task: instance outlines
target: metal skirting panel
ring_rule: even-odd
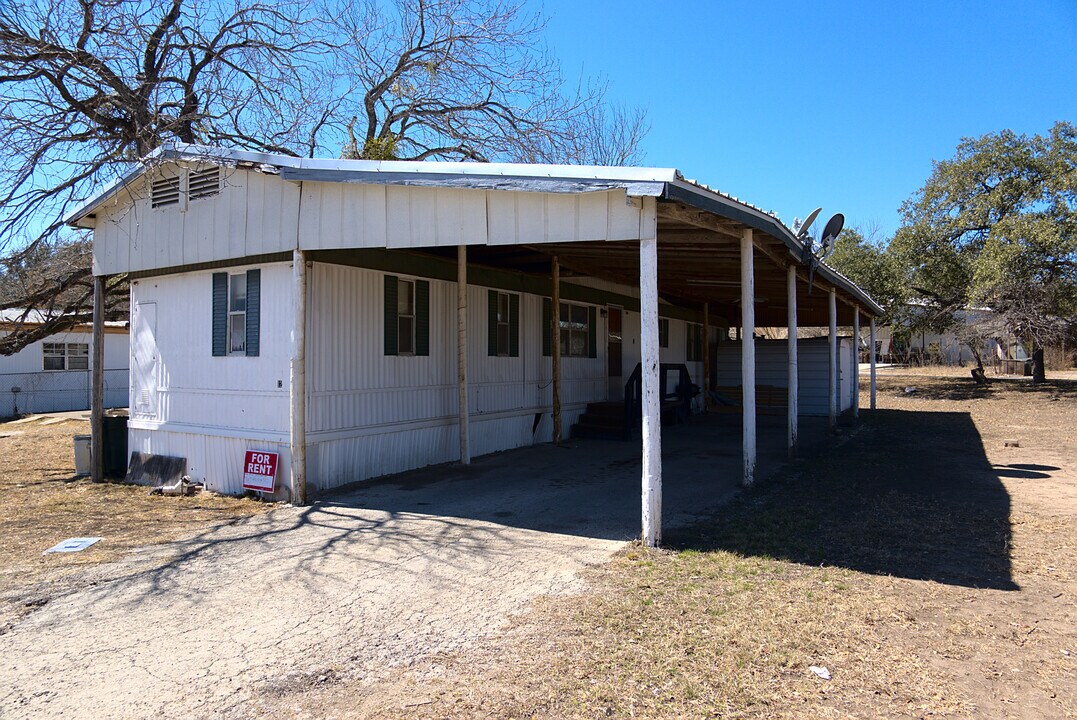
[[[225,437],[161,430],[147,430],[131,428],[128,432],[128,451],[187,458],[187,472],[193,482],[203,482],[208,490],[224,494],[243,494],[243,478],[242,474],[244,455],[247,450],[259,450],[279,453],[277,476],[277,498],[288,499],[288,485],[290,474],[290,452],[287,444],[233,437]]]

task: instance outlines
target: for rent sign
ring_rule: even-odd
[[[244,463],[244,477],[243,488],[263,492],[274,492],[275,480],[278,458],[278,453],[257,451],[246,451]]]

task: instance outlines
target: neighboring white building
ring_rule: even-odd
[[[180,145],[159,150],[146,165],[87,202],[68,222],[93,229],[95,274],[130,274],[132,348],[129,449],[186,458],[189,476],[220,492],[241,493],[243,455],[248,449],[280,452],[278,490],[287,496],[298,436],[304,438],[307,483],[314,491],[461,457],[458,357],[458,246],[466,246],[466,394],[471,456],[551,441],[553,431],[551,266],[558,258],[560,282],[561,418],[565,436],[590,403],[622,400],[625,383],[641,359],[641,246],[657,241],[661,361],[686,365],[694,383],[703,385],[702,307],[708,302],[712,337],[739,320],[737,237],[753,239],[758,265],[756,287],[760,297],[755,315],[764,323],[785,322],[786,262],[795,270],[801,251],[792,233],[767,213],[660,169],[310,160]],[[856,308],[864,317],[881,311],[862,291],[825,266],[815,273],[816,293],[798,289],[802,324],[826,325],[828,289],[834,289],[845,326]],[[826,362],[811,366],[802,382],[826,388]],[[305,383],[305,392],[292,392],[294,376]]]
[[[11,356],[0,355],[0,417],[10,417],[19,414],[81,410],[90,408],[91,327],[86,325],[31,343]],[[126,323],[110,322],[105,327],[105,407],[126,407],[128,399],[129,338]],[[23,309],[0,310],[0,337],[10,334],[24,314]],[[39,325],[46,319],[35,311],[28,314],[23,325]]]

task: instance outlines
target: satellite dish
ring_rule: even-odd
[[[823,247],[831,246],[836,238],[843,228],[844,224],[844,217],[842,213],[837,213],[830,218],[825,227],[822,235],[821,242]]]
[[[802,224],[800,224],[796,231],[797,237],[803,239],[807,234],[811,226],[821,211],[822,208],[817,208],[810,213]]]

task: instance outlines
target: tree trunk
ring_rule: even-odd
[[[1032,382],[1035,384],[1046,382],[1045,370],[1044,349],[1041,347],[1032,351],[1032,360],[1033,364],[1032,371]]]

